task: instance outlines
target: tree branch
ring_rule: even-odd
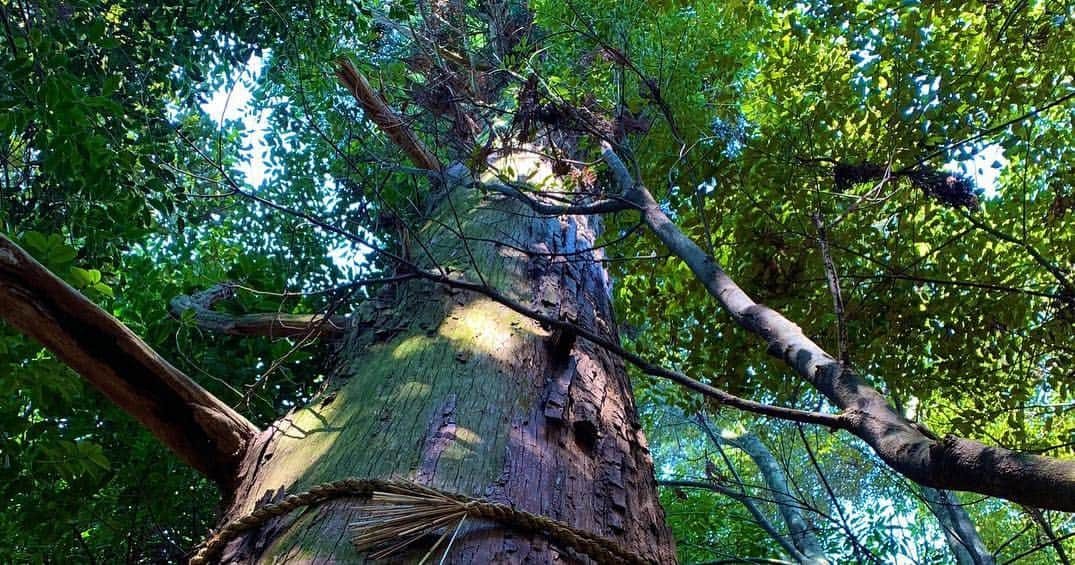
[[[259,429],[163,359],[124,325],[53,274],[10,240],[0,234],[0,319],[38,341],[97,388],[107,397],[143,425],[182,460],[226,489],[232,487],[236,478],[234,472],[249,442]]]
[[[788,526],[789,536],[780,535],[772,524],[760,511],[748,497],[741,501],[763,529],[767,531],[798,563],[805,565],[820,565],[812,563],[807,563],[807,556],[802,550],[802,545],[794,539],[796,533],[790,522],[785,522]],[[698,414],[698,424],[713,443],[725,465],[737,484],[739,490],[743,495],[747,495],[746,486],[731,459],[723,449],[723,444],[709,427],[702,414]],[[780,508],[783,516],[783,505],[779,500],[782,494],[790,499],[788,494],[774,489],[774,485],[768,481],[769,477],[763,474],[767,487],[772,494],[773,500]],[[709,465],[712,464],[707,460],[707,475],[710,475]]]
[[[934,158],[963,145],[977,141],[1025,120],[1036,117],[1042,113],[1052,108],[1063,104],[1075,97],[1075,91],[1072,91],[1040,107],[991,127],[986,128],[968,137],[958,141],[945,144],[919,159],[913,164],[903,168],[898,172],[904,172],[912,170]]]
[[[234,315],[212,310],[213,305],[222,300],[231,299],[234,295],[234,284],[222,283],[192,295],[180,295],[171,300],[169,306],[169,314],[177,319],[181,319],[186,311],[193,311],[193,321],[200,329],[236,336],[297,337],[311,338],[327,335],[339,335],[349,326],[346,316],[334,316],[328,317],[321,314],[303,314],[265,313]]]
[[[837,327],[837,342],[840,361],[846,365],[850,362],[848,335],[846,323],[845,307],[838,275],[829,247],[826,225],[821,213],[814,213],[812,217],[818,233],[818,244],[822,254],[826,277],[830,293],[832,295]]]
[[[621,198],[608,198],[585,204],[557,205],[542,202],[532,197],[518,188],[508,184],[490,182],[481,184],[484,188],[509,196],[524,203],[534,211],[540,214],[553,215],[586,215],[608,213],[637,209],[634,204]]]
[[[977,228],[1001,240],[1023,248],[1036,262],[1054,276],[1061,286],[1061,298],[1067,301],[1075,303],[1075,285],[1063,270],[1044,256],[1030,243],[1016,238],[981,221],[972,214],[961,210],[960,214]]]
[[[740,326],[764,340],[770,354],[782,360],[843,411],[850,424],[849,431],[863,440],[893,469],[917,483],[934,488],[977,492],[1040,508],[1075,512],[1075,462],[1021,453],[951,436],[938,440],[932,438],[896,411],[881,394],[851,369],[845,367],[804,334],[800,327],[769,307],[757,303],[738,286],[719,264],[675,225],[662,210],[646,188],[633,180],[608,143],[603,145],[603,156],[619,182],[624,196],[642,208],[643,220],[668,249],[686,263],[699,281]]]
[[[389,108],[379,93],[374,91],[364,76],[346,59],[339,59],[336,74],[338,79],[362,106],[369,118],[405,152],[417,167],[438,172],[441,168],[441,164],[434,154],[430,152],[412,131],[408,128],[394,111]]]

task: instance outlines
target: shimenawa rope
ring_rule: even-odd
[[[227,524],[207,540],[191,560],[191,565],[205,565],[242,532],[259,527],[269,520],[300,508],[343,497],[368,497],[370,502],[359,508],[369,517],[349,525],[354,535],[352,540],[358,550],[365,551],[380,547],[371,557],[380,558],[389,556],[440,527],[448,528],[428,552],[434,552],[453,530],[452,541],[466,519],[488,520],[521,532],[542,533],[554,544],[588,557],[598,564],[622,564],[653,565],[653,561],[630,551],[613,541],[550,518],[516,509],[507,505],[469,497],[405,481],[351,478],[317,485],[304,492],[288,496],[277,502],[266,504]],[[451,548],[450,540],[445,552]]]

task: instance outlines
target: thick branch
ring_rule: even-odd
[[[0,234],[0,318],[42,344],[100,390],[103,394],[142,424],[185,462],[226,488],[231,487],[235,479],[234,472],[250,439],[259,431],[256,427],[162,358],[125,326],[54,275],[6,237]]]
[[[688,237],[669,219],[645,187],[633,181],[622,162],[606,143],[603,155],[621,185],[624,195],[642,209],[643,220],[668,249],[686,263],[701,283],[740,326],[765,340],[769,353],[783,360],[801,376],[845,412],[852,433],[864,440],[889,466],[917,483],[934,488],[977,492],[1040,508],[1075,511],[1075,462],[1019,453],[956,437],[934,440],[892,408],[884,397],[853,371],[846,368],[802,332],[801,328],[774,310],[756,302],[745,293],[714,259]]]
[[[347,326],[347,318],[343,316],[333,316],[329,317],[319,314],[300,314],[266,313],[234,315],[212,310],[214,303],[234,297],[234,286],[224,282],[192,295],[181,295],[174,298],[169,305],[169,313],[179,320],[187,310],[193,312],[193,321],[200,329],[236,336],[297,337],[309,338],[327,335],[340,335]]]
[[[340,59],[336,73],[338,79],[362,106],[369,118],[405,152],[416,166],[428,170],[439,171],[441,166],[438,160],[403,122],[395,112],[389,108],[379,93],[375,92],[366,79],[347,59]]]

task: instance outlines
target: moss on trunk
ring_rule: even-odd
[[[351,331],[340,350],[330,386],[308,406],[283,418],[262,436],[244,467],[246,475],[227,514],[229,518],[246,513],[260,503],[301,491],[317,483],[349,477],[407,478],[465,494],[483,496],[564,521],[614,539],[640,553],[668,563],[675,559],[671,539],[658,504],[651,460],[645,445],[622,362],[584,342],[555,337],[536,323],[482,297],[411,281],[366,308],[370,329]],[[456,188],[421,234],[438,263],[477,278],[470,257],[486,282],[515,298],[608,335],[615,335],[605,272],[595,251],[555,258],[547,253],[572,253],[592,247],[597,230],[586,217],[537,218],[511,201],[492,201],[474,189]],[[362,557],[350,546],[347,524],[357,519],[356,501],[338,500],[275,521],[231,544],[225,558],[239,561],[362,562]],[[574,561],[540,539],[476,523],[453,544],[450,563]],[[465,246],[457,234],[499,241],[530,252],[472,239]],[[548,170],[544,163],[532,162],[539,174]]]

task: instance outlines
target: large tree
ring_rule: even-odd
[[[774,419],[849,433],[894,473],[921,486],[931,509],[945,511],[938,489],[985,494],[1036,509],[1075,511],[1075,463],[1050,453],[1074,428],[1062,409],[1070,398],[1073,229],[1064,229],[1070,201],[1071,69],[1063,47],[1071,38],[1072,8],[1046,3],[1011,7],[709,5],[423,2],[311,8],[300,3],[228,10],[80,4],[4,6],[8,104],[0,246],[0,319],[45,347],[195,470],[220,486],[225,543],[209,543],[210,557],[227,561],[346,561],[393,544],[348,544],[349,531],[391,530],[375,506],[401,496],[466,495],[555,520],[591,543],[569,543],[555,529],[478,519],[424,520],[419,506],[399,520],[431,534],[400,550],[417,561],[435,546],[454,562],[575,560],[612,554],[669,563],[676,558],[627,369],[653,379],[641,388],[643,402],[700,413],[729,407],[761,422]],[[150,284],[152,267],[168,261],[229,265],[184,276],[167,309],[182,328],[230,339],[276,339],[246,357],[262,375],[239,391],[188,376],[119,320],[126,318],[151,331],[145,304],[116,296],[101,274],[137,265]],[[275,130],[256,142],[269,154],[270,180],[255,187],[243,182],[241,128],[204,119],[195,102],[219,86],[201,75],[253,57],[264,65],[250,114],[266,116]],[[824,559],[795,510],[786,478],[757,437],[727,440],[754,458],[788,525],[787,553],[803,561]],[[988,192],[945,164],[986,151],[1007,156],[1001,179]],[[275,296],[293,311],[256,311],[269,302],[265,294],[234,307],[253,281],[298,289]],[[18,402],[26,439],[46,412],[32,395]],[[33,371],[34,348],[13,338],[13,371]],[[240,363],[239,345],[221,340],[222,368]],[[280,382],[304,355],[310,382]],[[78,77],[62,61],[86,48]],[[987,414],[998,408],[1014,414],[999,428]],[[1043,419],[1026,423],[1030,403],[1046,407]],[[1002,49],[1021,37],[1025,51]],[[811,463],[821,469],[799,426]]]

